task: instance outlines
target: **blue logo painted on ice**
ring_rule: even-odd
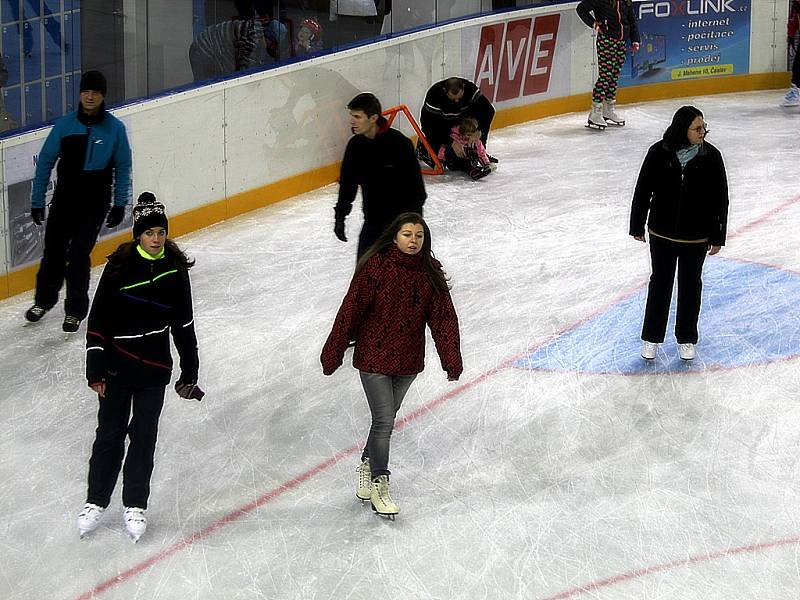
[[[685,363],[678,357],[674,333],[675,300],[674,296],[665,340],[655,361],[644,361],[640,356],[641,343],[640,336],[646,293],[645,288],[514,363],[516,367],[539,370],[618,374],[637,374],[715,370],[760,365],[800,355],[800,312],[796,309],[800,301],[800,274],[755,263],[741,262],[715,257],[707,260],[704,270],[704,293],[699,325],[700,333],[697,359]]]

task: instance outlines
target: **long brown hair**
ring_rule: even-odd
[[[132,257],[139,242],[137,239],[121,244],[112,254],[107,256],[109,265],[114,274],[119,273],[123,267]],[[187,271],[194,266],[195,261],[190,259],[183,250],[182,251],[172,239],[167,238],[165,241],[165,254],[175,258],[178,268]]]
[[[396,236],[404,224],[422,225],[424,232],[424,238],[422,247],[419,253],[429,279],[436,290],[443,291],[449,290],[448,280],[442,269],[432,263],[435,257],[432,250],[432,243],[430,229],[421,215],[417,213],[409,212],[400,215],[392,222],[374,244],[370,246],[358,261],[354,275],[357,275],[369,259],[376,254],[383,253],[394,243]]]

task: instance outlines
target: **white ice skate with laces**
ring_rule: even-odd
[[[123,518],[126,530],[128,534],[134,542],[138,542],[141,536],[146,532],[147,522],[144,509],[137,507],[125,507]]]
[[[400,511],[399,507],[392,499],[389,492],[389,476],[384,474],[377,477],[372,481],[371,495],[370,499],[373,511],[379,515],[387,517],[390,520],[394,521],[396,516]]]
[[[86,503],[77,518],[77,525],[79,532],[80,538],[83,539],[98,527],[101,518],[105,508],[92,503]]]
[[[357,498],[362,501],[369,501],[371,497],[372,487],[370,462],[369,458],[365,458],[361,463],[357,469],[358,473],[358,481],[356,495]]]

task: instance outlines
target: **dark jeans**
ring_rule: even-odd
[[[702,285],[702,268],[708,247],[707,243],[678,243],[651,235],[649,239],[652,269],[648,292],[642,335],[643,340],[659,344],[664,341],[675,273],[677,264],[678,280],[678,292],[675,334],[678,343],[696,343],[698,339],[697,324],[700,310]]]
[[[163,405],[165,392],[165,386],[141,388],[132,387],[112,379],[107,382],[105,397],[99,399],[98,425],[89,465],[87,502],[107,508],[125,457],[123,472],[123,504],[127,507],[138,507],[146,509],[150,492],[150,480],[153,469],[159,419]],[[127,434],[131,440],[125,456],[125,439]],[[131,419],[131,407],[134,413]]]
[[[798,55],[800,52],[796,52],[793,60],[792,67],[792,78],[791,80],[794,85],[800,87],[800,60],[798,59]]]
[[[36,278],[35,304],[49,311],[58,301],[59,292],[66,278],[66,290],[65,313],[83,320],[88,313],[89,305],[88,293],[90,273],[90,254],[95,245],[102,224],[108,209],[108,205],[94,208],[88,212],[67,204],[53,202],[46,222],[45,241],[43,255]]]
[[[370,407],[372,422],[366,446],[362,454],[362,460],[370,457],[371,478],[384,474],[389,475],[388,466],[390,443],[395,417],[408,390],[417,375],[407,376],[394,376],[363,372],[359,375]]]

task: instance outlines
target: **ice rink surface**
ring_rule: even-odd
[[[80,542],[74,520],[83,503],[97,404],[84,379],[83,335],[63,341],[60,305],[37,326],[21,327],[32,292],[0,303],[1,434],[0,598],[7,600],[338,599],[752,599],[796,599],[800,585],[800,325],[800,265],[799,112],[777,107],[780,91],[669,100],[622,107],[628,126],[599,133],[584,128],[586,113],[559,116],[493,132],[488,149],[502,160],[498,172],[476,183],[455,174],[426,178],[434,250],[449,274],[461,325],[465,371],[459,383],[448,383],[429,341],[426,365],[405,400],[391,450],[392,489],[402,512],[394,523],[380,518],[354,498],[359,448],[369,428],[368,408],[348,351],[344,366],[331,377],[322,376],[318,356],[353,270],[360,209],[347,220],[348,244],[337,241],[332,232],[335,184],[178,239],[197,262],[192,274],[205,401],[188,403],[169,391],[162,417],[146,534],[136,545],[123,534],[119,485],[99,530]],[[627,235],[630,197],[646,147],[660,138],[675,109],[688,102],[701,108],[728,167],[731,201],[727,247],[706,262],[701,338],[695,363],[681,365],[670,333],[655,364],[645,367],[638,355],[645,286],[650,271],[647,248]]]

